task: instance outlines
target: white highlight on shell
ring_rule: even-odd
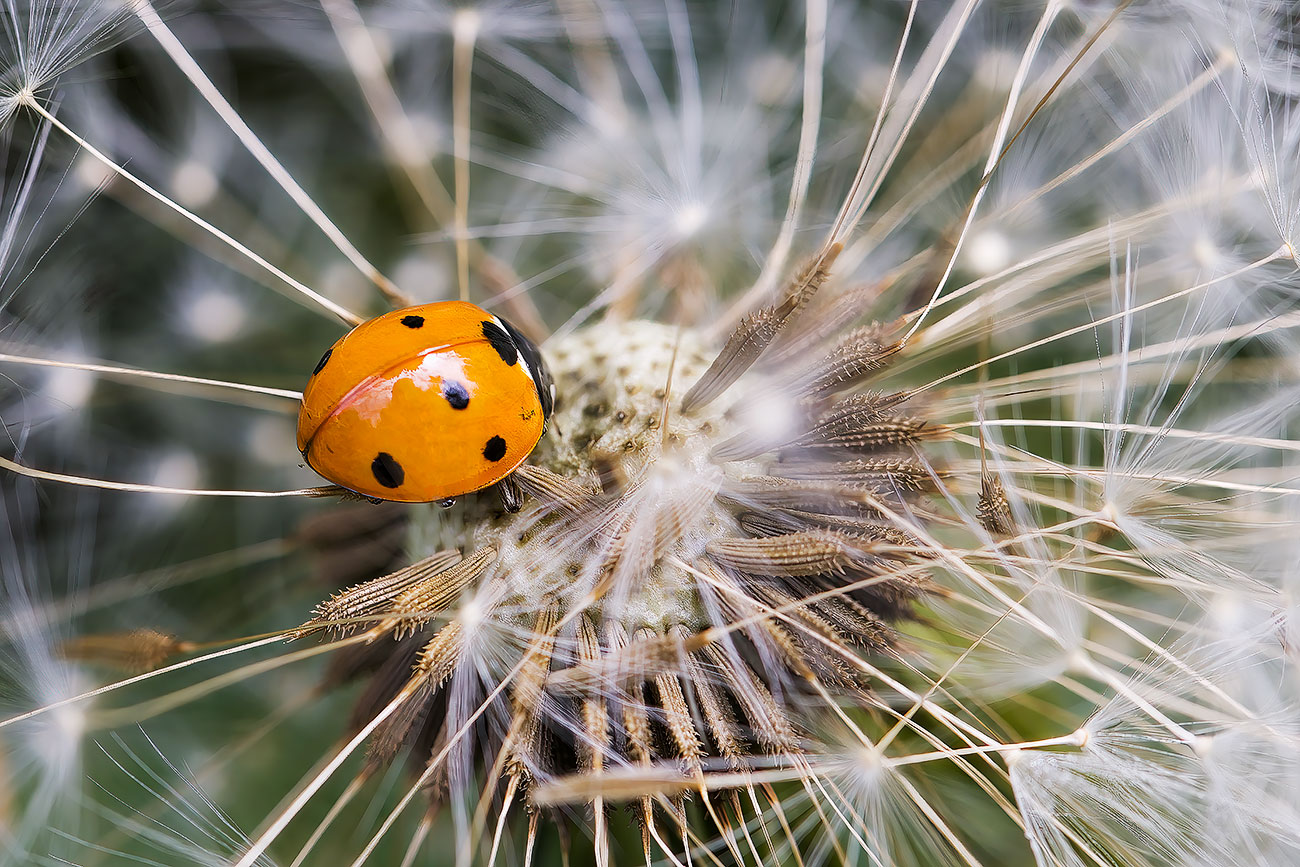
[[[531,382],[536,386],[536,380],[522,352],[517,352],[517,362],[522,370]],[[492,319],[503,332],[508,335],[509,331],[499,317],[492,316]]]

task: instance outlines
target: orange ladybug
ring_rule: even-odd
[[[537,347],[505,321],[470,303],[448,301],[400,309],[362,323],[324,352],[304,391],[297,429],[297,445],[308,465],[328,480],[372,499],[405,502],[444,502],[502,481],[524,461],[539,441],[554,404],[554,387]]]

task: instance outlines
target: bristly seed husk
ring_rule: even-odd
[[[325,518],[301,531],[330,574],[354,576],[357,564],[387,564],[396,525],[418,559],[335,593],[291,637],[364,635],[335,654],[325,684],[367,680],[350,720],[354,732],[389,708],[370,740],[365,775],[374,774],[403,754],[428,783],[431,811],[447,798],[448,767],[424,768],[434,755],[456,749],[452,734],[467,724],[449,694],[482,696],[485,682],[506,684],[459,749],[501,786],[501,809],[530,801],[534,790],[575,775],[606,776],[635,766],[654,776],[669,768],[691,783],[632,798],[649,854],[659,812],[676,828],[688,820],[682,792],[695,787],[712,821],[745,823],[742,801],[705,796],[708,775],[763,754],[800,762],[801,741],[816,715],[788,705],[793,693],[816,705],[830,689],[871,705],[870,684],[851,654],[898,652],[892,622],[910,617],[915,600],[933,589],[924,576],[925,548],[898,515],[924,515],[919,499],[942,477],[920,449],[947,429],[904,412],[906,393],[863,389],[902,352],[891,327],[868,323],[827,341],[818,325],[851,323],[835,304],[808,305],[829,277],[834,248],[799,273],[783,300],[743,320],[715,356],[696,333],[643,322],[607,323],[545,347],[560,392],[549,435],[512,477],[504,497],[490,490],[462,498],[455,510],[353,511],[342,528]],[[1011,525],[1005,499],[986,475],[978,512],[988,531],[1005,534]],[[788,408],[792,426],[769,430],[745,414],[754,401],[775,397]],[[610,846],[604,795],[588,799],[597,846]],[[800,346],[803,365],[755,363],[775,344],[774,358]],[[622,360],[615,375],[606,370],[614,353]]]
[[[866,696],[866,679],[830,647],[889,653],[896,640],[888,622],[903,617],[927,584],[907,563],[925,559],[920,544],[891,517],[939,478],[917,446],[944,433],[943,427],[899,413],[905,393],[856,390],[901,351],[884,325],[861,325],[811,357],[820,359],[792,377],[755,363],[825,284],[834,251],[800,273],[785,299],[743,320],[712,362],[697,336],[646,323],[607,324],[547,348],[561,391],[552,434],[513,478],[526,498],[513,515],[489,494],[465,500],[460,514],[429,511],[420,519],[450,547],[475,552],[452,563],[443,552],[400,572],[336,595],[310,623],[383,614],[369,629],[402,647],[410,674],[363,698],[373,714],[418,680],[406,704],[447,709],[435,694],[448,678],[473,677],[488,660],[467,657],[481,640],[508,642],[496,651],[512,679],[477,752],[524,796],[546,778],[670,762],[690,778],[707,774],[711,756],[734,768],[755,752],[797,756],[801,730],[777,694],[828,687]],[[372,756],[392,757],[402,745],[442,743],[454,720],[407,706],[386,725]],[[765,392],[786,395],[798,426],[775,441],[743,419],[749,400]],[[623,353],[628,378],[592,376],[594,358],[607,362],[613,350]],[[454,619],[412,651],[410,641],[437,611]],[[683,809],[648,797],[636,799],[644,828],[658,809]],[[491,604],[464,596],[487,580],[494,586]],[[475,609],[473,626],[456,621],[456,599]],[[813,344],[814,328],[802,325],[800,342]],[[833,305],[821,305],[820,316],[843,318]],[[341,653],[361,657],[374,651],[360,645]],[[483,638],[483,629],[502,631],[500,638]]]

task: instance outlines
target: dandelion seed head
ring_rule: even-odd
[[[709,449],[735,427],[726,417],[725,405],[698,416],[672,412],[680,397],[706,368],[709,358],[698,333],[638,320],[589,328],[546,347],[550,367],[563,396],[551,421],[552,431],[533,455],[541,466],[581,479],[633,490],[632,536],[641,525],[652,535],[660,524],[680,520],[675,511],[702,496],[712,497],[719,468],[708,458]],[[462,518],[469,548],[494,545],[501,551],[500,569],[509,587],[535,603],[549,593],[562,592],[575,603],[590,588],[569,572],[569,564],[579,562],[585,579],[603,546],[598,534],[594,540],[558,538],[535,527],[537,517],[525,511],[515,518],[484,521],[478,512],[466,512]],[[635,590],[625,614],[631,628],[698,622],[699,612],[682,608],[695,579],[660,560]],[[698,552],[712,530],[673,527]],[[704,526],[719,520],[708,512],[697,519]],[[453,517],[431,512],[434,521],[455,521]],[[667,431],[663,428],[665,407],[668,411]]]
[[[678,236],[683,239],[690,238],[704,225],[708,218],[708,210],[704,205],[692,202],[683,205],[678,209],[674,223]]]
[[[452,33],[454,38],[459,41],[470,43],[476,39],[482,22],[479,13],[472,7],[466,6],[456,10],[452,17]]]
[[[129,35],[136,25],[129,5],[117,2],[55,0],[41,5],[9,4],[0,31],[0,94],[11,96],[15,105],[23,105],[48,90],[60,75]]]
[[[796,402],[779,388],[767,389],[758,388],[752,391],[735,409],[740,422],[759,439],[774,442],[785,441],[798,432],[799,414]]]
[[[320,292],[342,304],[354,307],[364,304],[369,297],[370,287],[363,276],[357,273],[356,269],[347,263],[335,261],[324,267],[317,282]]]
[[[562,399],[555,415],[555,427],[563,432],[568,442],[542,443],[545,457],[553,453],[558,463],[571,473],[592,473],[599,462],[614,462],[616,475],[627,480],[635,479],[649,456],[656,454],[665,434],[660,428],[669,387],[677,398],[702,374],[709,361],[708,349],[698,332],[642,321],[588,328],[563,342],[546,347]],[[687,420],[671,412],[672,403],[668,403],[670,430],[684,437],[706,425],[723,423],[717,412],[700,421]],[[703,446],[693,446],[688,439],[685,448],[696,450]]]
[[[296,436],[293,424],[287,419],[270,416],[255,419],[247,428],[244,439],[246,449],[248,454],[260,463],[270,466],[282,466],[286,444],[291,444]]]
[[[423,113],[412,113],[409,119],[411,127],[415,134],[415,138],[423,145],[425,157],[430,160],[438,156],[442,151],[442,143],[448,139],[449,135],[446,125],[435,115]]]
[[[1195,238],[1191,246],[1193,259],[1201,267],[1215,271],[1221,270],[1226,260],[1223,252],[1218,244],[1211,238],[1203,235]]]
[[[392,271],[393,279],[399,286],[408,287],[419,294],[419,301],[432,301],[446,298],[453,294],[452,280],[448,275],[455,270],[449,268],[446,259],[433,250],[422,250],[404,257]]]
[[[242,300],[224,289],[214,286],[200,287],[186,294],[178,306],[178,313],[184,331],[195,338],[207,343],[223,343],[233,339],[244,332],[249,318],[249,311]]]
[[[172,173],[171,188],[179,202],[192,209],[200,209],[210,203],[219,191],[219,181],[208,166],[196,160],[181,160]]]
[[[87,155],[82,155],[76,160],[73,176],[86,191],[97,191],[114,180],[115,176],[111,170],[106,167],[100,162]]]
[[[192,281],[181,312],[149,318],[171,277],[120,236],[193,246],[317,310],[297,279],[360,317],[379,308],[381,273],[423,302],[463,293],[537,336],[558,389],[547,435],[503,484],[438,505],[321,504],[302,530],[131,581],[90,573],[74,539],[54,541],[88,586],[42,611],[42,631],[153,615],[193,627],[195,641],[290,629],[247,667],[234,652],[139,684],[181,703],[203,688],[244,689],[221,713],[265,714],[268,726],[194,726],[174,750],[243,808],[242,749],[265,744],[280,771],[306,775],[251,844],[222,816],[196,837],[182,821],[174,850],[134,840],[152,863],[308,862],[358,848],[354,827],[374,834],[356,861],[418,863],[450,823],[458,863],[545,862],[539,842],[570,835],[608,865],[639,832],[646,862],[1021,865],[1296,863],[1295,658],[1293,535],[1296,280],[1289,245],[1297,222],[1295,47],[1286,4],[1268,2],[963,4],[819,5],[736,16],[704,4],[394,2],[300,13],[306,27],[227,16],[142,34],[142,47],[85,87],[68,79],[51,111],[105,154],[93,163],[47,120],[52,154],[71,159],[76,220],[33,235],[8,223],[0,239],[1,305],[20,322],[32,307],[67,333],[64,309],[48,316],[49,264],[69,247],[148,276],[121,281],[133,316],[78,321],[115,364],[110,395],[128,394],[140,349],[201,376],[263,363],[249,382],[294,384],[306,370],[276,366],[325,332],[210,281]],[[86,410],[83,439],[42,435],[34,413],[6,420],[18,469],[108,461],[89,476],[215,489],[233,450],[250,478],[298,461],[283,416],[230,421],[228,441],[121,443],[136,403],[93,400],[95,377],[66,403]],[[159,709],[132,698],[37,716],[71,756],[93,727]],[[45,61],[0,87],[0,112],[34,110],[54,92]],[[165,523],[163,535],[177,550],[230,536],[226,526]],[[294,82],[291,102],[242,78],[264,61]],[[296,743],[295,685],[329,747]],[[11,211],[59,212],[22,184],[0,194]],[[277,523],[239,499],[231,520],[247,534]],[[264,145],[283,163],[272,184],[240,149]],[[179,211],[104,163],[159,179]],[[320,585],[279,567],[308,548]],[[436,252],[402,246],[413,232],[462,243]],[[323,685],[297,667],[288,661],[328,658]],[[123,510],[117,494],[95,517],[113,531]],[[323,695],[341,686],[355,702],[349,716]],[[287,201],[318,212],[302,233]],[[448,153],[452,130],[468,132],[469,153]],[[158,496],[146,507],[182,511],[186,498]],[[216,232],[268,255],[260,265]],[[294,854],[316,820],[324,837]],[[60,391],[39,368],[42,398]],[[127,776],[156,780],[146,761]]]
[[[86,709],[71,703],[58,708],[45,719],[33,725],[27,742],[34,751],[37,761],[46,768],[64,768],[69,770],[69,757],[77,754],[84,735],[89,728]]]
[[[97,383],[97,376],[89,371],[70,368],[52,368],[44,374],[40,392],[60,411],[75,411],[86,406],[94,395]]]
[[[1008,237],[995,230],[990,229],[981,232],[970,239],[964,252],[966,265],[978,274],[987,275],[1003,270],[1012,261],[1013,249]]]
[[[796,91],[799,84],[798,69],[789,57],[776,53],[768,53],[755,59],[749,66],[749,85],[757,101],[762,105],[775,106],[786,104]]]
[[[733,766],[754,749],[795,756],[798,726],[781,699],[812,676],[850,685],[857,677],[840,658],[764,613],[773,605],[833,636],[850,629],[855,643],[887,648],[894,639],[887,623],[923,592],[869,551],[875,540],[907,546],[907,533],[881,523],[862,498],[871,490],[898,506],[908,498],[890,483],[891,475],[924,472],[904,458],[862,462],[860,485],[843,487],[818,471],[822,445],[872,451],[912,440],[924,424],[890,414],[902,397],[877,394],[834,397],[891,357],[885,325],[834,336],[814,327],[788,338],[806,357],[798,364],[727,376],[727,357],[746,341],[732,338],[721,359],[697,329],[612,318],[548,342],[544,350],[558,393],[549,431],[518,475],[539,500],[513,513],[503,509],[496,491],[463,498],[452,511],[437,507],[414,511],[408,538],[418,558],[443,559],[449,544],[452,564],[398,598],[397,609],[431,593],[460,595],[471,577],[480,589],[446,611],[447,623],[428,635],[412,684],[432,669],[446,686],[450,725],[472,706],[471,690],[491,687],[507,669],[517,672],[507,707],[490,709],[497,730],[524,724],[538,736],[504,744],[510,777],[528,786],[583,770],[598,742],[613,764],[646,765],[661,751],[700,769],[711,748]],[[784,404],[785,422],[748,425],[746,407],[772,391]],[[369,603],[369,585],[358,585],[318,609],[321,618]],[[449,759],[448,786],[462,786],[476,751],[466,743]],[[828,275],[816,262],[795,279],[786,311]],[[834,575],[861,582],[849,603],[815,590]],[[405,714],[399,727],[379,738],[388,756],[422,717]],[[394,614],[402,636],[427,624],[428,615]],[[781,447],[808,463],[788,472],[771,453]],[[547,747],[553,737],[576,742],[577,759]],[[661,722],[671,733],[666,747],[655,747],[651,730]],[[698,691],[707,696],[697,718],[685,696]],[[611,745],[608,730],[624,732]]]
[[[176,448],[167,451],[154,460],[151,475],[151,483],[163,487],[188,489],[199,486],[202,476],[202,468],[195,454],[190,449]],[[177,498],[164,496],[159,497],[159,503],[168,503],[174,506],[179,505]]]

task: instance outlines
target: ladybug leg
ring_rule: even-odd
[[[522,505],[523,493],[521,486],[512,473],[501,480],[497,485],[497,489],[500,495],[503,506],[507,512],[514,513],[519,511]]]

